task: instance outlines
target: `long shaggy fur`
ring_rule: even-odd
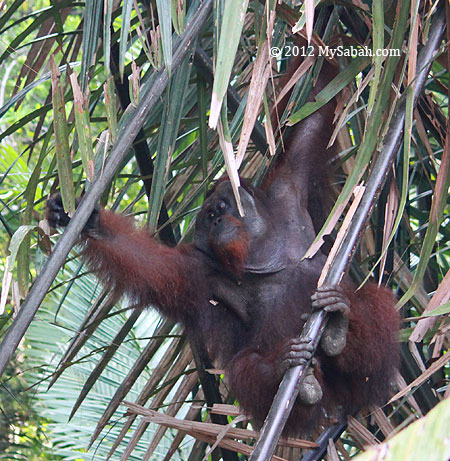
[[[165,316],[183,323],[189,337],[202,344],[218,367],[225,367],[227,383],[243,408],[258,424],[262,424],[280,382],[280,354],[287,341],[299,335],[304,323],[302,315],[311,311],[311,301],[325,257],[319,253],[312,259],[301,261],[299,251],[308,247],[314,237],[314,197],[326,190],[313,184],[317,178],[324,178],[316,172],[320,165],[324,165],[330,154],[326,147],[332,131],[332,119],[335,106],[332,102],[293,129],[285,150],[261,189],[251,191],[253,222],[240,219],[233,205],[231,186],[215,187],[207,199],[211,217],[208,222],[208,209],[203,207],[204,220],[199,228],[198,244],[169,248],[159,243],[145,231],[136,229],[128,218],[103,209],[90,224],[97,226],[94,232],[86,232],[81,236],[84,243],[84,257],[91,268],[116,295],[126,294],[142,307],[150,305],[160,310]],[[307,406],[297,401],[285,432],[291,434],[308,433],[323,421],[324,416],[350,414],[366,404],[381,404],[386,399],[398,362],[397,334],[399,326],[399,318],[392,293],[388,289],[370,284],[357,292],[347,280],[343,286],[350,303],[349,327],[345,349],[339,356],[329,357],[319,350],[317,354],[318,362],[314,372],[323,389],[323,399],[315,405]],[[62,209],[62,200],[50,199],[47,204],[47,218],[55,225],[67,225],[69,219]],[[318,84],[322,87],[333,77],[331,72]]]

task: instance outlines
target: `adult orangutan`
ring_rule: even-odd
[[[259,189],[244,181],[239,193],[246,216],[240,217],[229,180],[218,181],[207,196],[197,217],[194,243],[169,248],[158,242],[144,230],[135,229],[130,218],[102,209],[94,211],[82,235],[83,256],[101,280],[119,294],[126,294],[141,306],[154,306],[165,316],[183,323],[187,335],[203,343],[213,363],[224,370],[231,390],[244,410],[260,426],[266,415],[285,370],[311,358],[311,345],[297,339],[305,320],[304,315],[315,309],[325,309],[331,315],[313,365],[308,372],[287,425],[286,433],[309,433],[323,418],[323,414],[346,415],[367,404],[382,403],[387,396],[389,384],[398,361],[396,338],[399,320],[391,290],[369,284],[355,293],[353,284],[347,277],[340,286],[317,288],[317,282],[326,257],[320,252],[310,259],[301,259],[315,237],[313,219],[317,214],[318,195],[325,191],[323,168],[330,156],[326,148],[332,132],[335,103],[331,102],[291,129],[279,159]],[[53,197],[47,203],[47,218],[53,227],[68,225],[69,218],[63,209],[60,197]],[[315,95],[331,78],[326,75],[316,84]]]

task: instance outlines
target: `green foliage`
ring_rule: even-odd
[[[442,461],[450,458],[450,447],[447,442],[449,434],[448,422],[450,418],[450,400],[446,399],[440,403],[424,417],[410,425],[407,428],[375,448],[371,448],[367,452],[356,457],[356,461],[375,461],[381,459],[388,461],[408,460],[409,461],[421,461],[425,459],[429,461]]]
[[[160,318],[154,313],[144,313],[136,326],[116,352],[111,362],[96,383],[74,417],[68,422],[68,417],[81,389],[95,366],[113,341],[116,333],[126,321],[130,312],[121,310],[122,305],[117,305],[111,316],[101,323],[80,351],[76,359],[51,388],[47,390],[51,375],[60,358],[61,350],[67,347],[91,305],[91,301],[99,295],[99,286],[91,275],[83,274],[84,270],[74,261],[70,261],[56,282],[65,284],[70,283],[71,289],[62,302],[57,290],[50,294],[40,312],[38,321],[33,323],[27,335],[27,346],[23,353],[27,366],[31,368],[27,373],[27,381],[35,384],[28,396],[40,395],[34,402],[35,413],[46,420],[45,431],[46,437],[53,442],[52,452],[66,459],[92,459],[92,452],[85,452],[97,423],[108,401],[114,394],[118,383],[124,379],[128,371],[142,353],[145,347],[151,339],[151,333],[157,326]],[[106,459],[109,450],[120,432],[121,426],[113,423],[122,419],[124,410],[120,407],[103,439],[95,444],[93,449],[99,459]],[[135,400],[151,375],[152,370],[159,365],[157,358],[154,362],[150,362],[145,371],[134,384],[128,398]],[[157,426],[153,425],[138,444],[131,460],[141,461]],[[161,450],[168,450],[170,438],[162,442]],[[188,451],[181,450],[178,459],[186,459],[182,454]],[[124,446],[130,441],[131,433],[125,438]],[[161,352],[167,348],[166,344],[161,348]],[[189,449],[190,444],[186,443],[185,450]]]
[[[64,458],[53,452],[52,442],[48,437],[48,430],[50,421],[45,418],[40,411],[35,409],[36,397],[28,388],[28,380],[23,376],[22,371],[27,356],[21,350],[18,360],[7,368],[6,374],[9,378],[2,385],[2,392],[0,392],[0,406],[1,410],[0,421],[0,452],[4,459],[26,459],[30,461],[38,461],[44,459],[56,461]]]

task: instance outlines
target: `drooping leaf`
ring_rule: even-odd
[[[218,122],[224,97],[229,83],[231,73],[245,18],[248,5],[248,0],[237,0],[232,2],[225,2],[225,6],[223,14],[218,51],[216,63],[210,113],[209,124],[210,128],[215,128]]]
[[[92,181],[94,177],[94,157],[91,130],[89,116],[88,99],[87,95],[82,92],[78,84],[76,73],[74,71],[70,76],[74,99],[75,113],[75,122],[77,137],[78,135],[79,149],[83,166],[86,176],[89,181]]]
[[[128,49],[128,40],[130,25],[132,6],[133,8],[133,0],[124,0],[122,6],[122,26],[120,32],[120,38],[119,61],[119,71],[121,79],[123,80],[124,74],[125,60],[125,56]]]
[[[163,115],[160,133],[158,138],[157,153],[150,196],[149,209],[149,220],[148,222],[150,230],[155,230],[157,225],[159,215],[162,204],[168,177],[171,162],[182,114],[186,90],[191,70],[191,66],[187,58],[182,66],[175,72],[171,78],[169,88],[166,95]]]
[[[170,75],[172,63],[172,12],[171,1],[165,0],[156,0],[159,21],[160,25],[162,45],[163,54],[164,62]]]
[[[25,225],[18,228],[11,239],[9,246],[9,255],[6,260],[5,269],[3,278],[1,299],[0,306],[0,310],[2,313],[6,302],[6,298],[9,291],[10,284],[12,280],[8,274],[12,272],[21,245],[27,238],[30,232],[37,230],[36,226],[30,225]],[[26,286],[21,287],[22,291],[22,296],[26,295]]]
[[[103,0],[91,0],[86,3],[84,18],[85,24],[83,29],[82,52],[82,60],[80,77],[81,83],[81,88],[83,92],[86,90],[88,82],[88,73],[90,68],[94,63],[96,53],[99,45],[100,29],[102,20],[101,19],[103,15]]]
[[[51,57],[52,91],[52,97],[54,121],[55,145],[58,173],[60,184],[61,194],[64,208],[69,214],[73,214],[75,210],[75,193],[72,169],[72,163],[69,145],[68,128],[65,110],[65,105],[63,91],[60,79],[61,75],[56,65],[53,57]]]

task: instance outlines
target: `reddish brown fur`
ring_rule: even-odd
[[[97,273],[103,282],[110,287],[119,295],[126,293],[137,303],[141,306],[152,304],[156,306],[166,306],[168,315],[179,320],[180,316],[179,310],[184,307],[178,302],[182,298],[190,298],[190,284],[195,274],[189,271],[187,264],[186,256],[189,252],[189,246],[173,248],[168,247],[157,242],[145,230],[135,229],[130,218],[105,210],[100,211],[100,227],[107,238],[88,238],[84,248],[83,254],[93,271]],[[147,256],[152,255],[151,262]]]
[[[342,354],[334,358],[328,370],[336,381],[336,385],[332,389],[332,400],[353,411],[370,403],[378,404],[385,401],[388,397],[387,379],[391,379],[399,365],[399,354],[397,333],[400,326],[400,316],[395,307],[395,299],[391,290],[372,284],[367,284],[360,290],[354,292],[351,286],[345,286],[345,291],[351,302],[351,306],[347,344]],[[361,385],[371,380],[371,386]]]
[[[210,243],[213,250],[218,259],[230,272],[230,273],[238,275],[243,271],[249,251],[249,239],[248,234],[240,220],[232,216],[226,216],[222,219],[225,219],[232,223],[233,226],[236,230],[236,237],[219,247],[216,245]]]
[[[336,100],[333,99],[305,120],[291,126],[280,127],[283,140],[281,147],[283,151],[272,165],[262,183],[261,188],[266,191],[270,188],[274,180],[281,176],[289,177],[295,175],[301,178],[304,188],[303,193],[306,199],[305,207],[311,216],[316,233],[320,230],[323,223],[329,212],[332,194],[330,176],[331,167],[330,162],[335,154],[333,147],[328,148],[336,107]],[[308,98],[308,102],[314,102],[316,97],[338,73],[338,67],[324,60],[322,64],[320,78],[312,89]],[[278,137],[280,130],[278,122],[287,106],[290,95],[290,91],[279,103],[272,113],[272,124]],[[289,81],[303,60],[300,55],[292,59],[286,72],[280,80],[278,87],[280,92]],[[303,124],[311,121],[317,125],[329,127],[321,133],[317,128],[305,131]],[[300,39],[299,46],[307,47],[306,41]],[[309,190],[321,192],[309,194]]]
[[[244,409],[261,425],[266,416],[281,378],[279,364],[281,351],[288,340],[299,335],[304,323],[300,315],[311,311],[311,299],[325,258],[322,254],[306,261],[288,260],[285,266],[274,265],[275,269],[259,272],[245,269],[245,263],[257,248],[269,248],[261,254],[271,263],[273,254],[283,253],[284,249],[306,248],[312,240],[314,232],[309,215],[314,216],[314,197],[323,192],[323,188],[309,198],[307,189],[317,192],[314,174],[327,157],[326,145],[331,134],[334,103],[329,103],[325,108],[312,115],[307,124],[295,128],[284,152],[261,191],[249,189],[266,223],[276,230],[269,238],[250,241],[251,226],[245,227],[235,211],[218,217],[232,225],[210,238],[214,223],[200,237],[201,246],[185,245],[169,248],[157,242],[143,230],[136,230],[129,219],[105,210],[100,211],[100,228],[84,234],[84,255],[91,267],[108,286],[118,294],[126,293],[141,306],[152,305],[172,319],[183,323],[189,337],[202,344],[219,367],[225,367],[230,388]],[[297,402],[288,421],[287,433],[308,433],[323,420],[323,409],[329,415],[348,415],[366,404],[382,404],[389,391],[389,383],[398,364],[398,347],[396,342],[399,320],[391,290],[369,284],[356,293],[350,281],[342,284],[350,303],[349,330],[345,350],[336,357],[326,357],[319,347],[317,354],[318,363],[315,372],[324,392],[322,402],[311,407]],[[55,207],[47,216],[59,223],[59,204],[55,201]],[[215,187],[208,199],[214,212],[218,209],[214,201],[218,193]],[[269,244],[283,239],[278,247]],[[236,284],[236,275],[242,283]],[[297,239],[290,240],[293,233]]]
[[[391,290],[368,283],[360,291],[354,292],[351,283],[346,283],[343,288],[351,303],[347,344],[343,352],[336,357],[328,357],[319,349],[316,356],[318,360],[314,373],[321,385],[324,393],[322,403],[328,417],[351,414],[370,404],[381,405],[389,396],[389,388],[388,384],[399,364],[399,352],[397,344],[397,334],[401,318],[395,308],[395,300]],[[234,358],[227,369],[230,387],[234,390],[236,397],[244,409],[252,408],[251,416],[257,424],[262,425],[278,388],[280,377],[277,373],[277,364],[284,342],[268,355],[262,354],[260,349],[256,348],[243,351]],[[300,403],[295,405],[287,423],[286,433],[292,435],[300,434],[307,436],[310,429],[326,421],[321,405],[305,406]]]
[[[278,388],[281,377],[277,372],[279,358],[283,343],[266,357],[262,357],[261,351],[257,349],[243,351],[234,358],[227,369],[228,382],[244,412],[248,414],[257,426],[261,427],[266,417]],[[305,406],[300,403],[294,407],[286,425],[285,435],[297,436],[301,435],[309,436],[309,430],[323,422],[323,413],[321,405]],[[326,390],[320,366],[318,364],[313,371],[320,384]]]
[[[380,404],[388,397],[387,381],[391,378],[399,360],[396,342],[399,320],[392,292],[388,289],[369,284],[355,293],[351,284],[345,283],[344,289],[351,302],[349,329],[346,348],[338,357],[327,357],[319,350],[315,374],[322,386],[324,394],[321,404],[310,407],[299,404],[295,405],[287,424],[286,434],[305,434],[324,420],[323,407],[329,416],[343,412],[349,414],[368,404]],[[84,250],[84,255],[91,267],[103,281],[118,293],[126,293],[143,306],[149,304],[161,309],[164,314],[175,320],[183,319],[187,314],[196,316],[200,320],[207,312],[200,310],[199,296],[208,291],[196,262],[192,255],[195,250],[189,245],[168,248],[152,239],[145,230],[136,230],[128,218],[102,209],[101,214],[101,228],[106,238],[88,238]],[[272,402],[281,378],[277,370],[280,352],[286,342],[282,342],[270,350],[257,346],[243,348],[233,355],[226,368],[226,376],[230,387],[244,410],[250,414],[257,425],[262,424]],[[242,228],[240,239],[233,240],[223,248],[215,248],[216,254],[228,269],[241,269],[248,250],[248,240]],[[219,341],[221,329],[226,336],[226,319],[220,320],[221,312],[214,310],[219,317],[209,327],[211,336]],[[298,316],[284,319],[285,324],[299,325],[300,313],[309,311],[309,306],[298,302]],[[283,311],[274,306],[272,322],[277,323]],[[302,290],[312,291],[314,287],[305,285]],[[291,332],[286,332],[286,341],[292,336]],[[368,375],[371,385],[366,386]]]

